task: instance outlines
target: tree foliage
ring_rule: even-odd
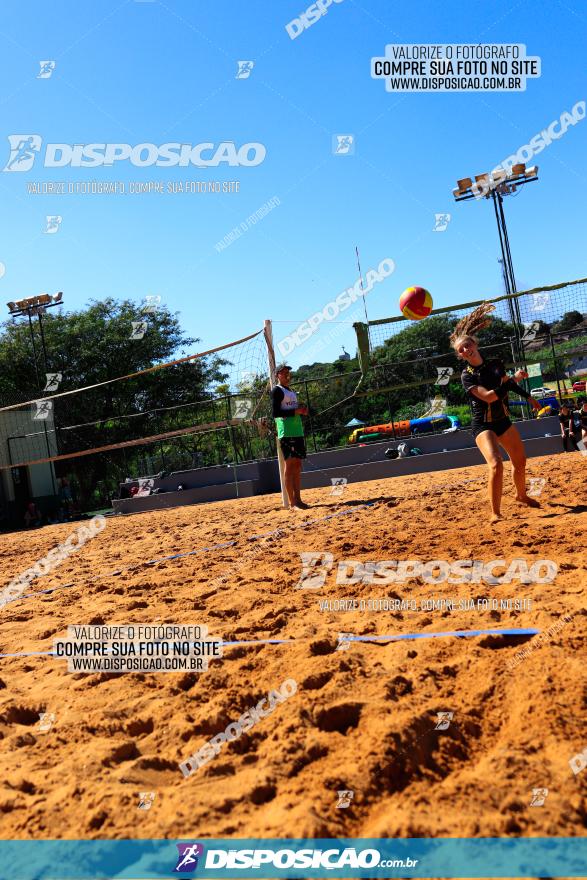
[[[563,314],[562,318],[551,326],[551,332],[554,333],[563,332],[571,329],[583,322],[583,315],[578,310],[572,310]]]
[[[198,340],[184,335],[176,315],[163,308],[146,316],[137,305],[128,300],[117,302],[111,297],[90,303],[86,309],[59,314],[47,312],[42,318],[47,357],[46,372],[62,374],[59,392],[97,385],[191,353]],[[185,404],[209,405],[211,385],[225,380],[224,359],[208,357],[55,399],[53,412],[57,430],[58,450],[60,454],[113,444],[137,437],[144,437],[182,426],[176,412],[158,413],[152,411]],[[32,318],[40,384],[37,380],[29,322],[5,322],[0,335],[0,400],[2,405],[44,397],[45,370],[38,319]],[[129,451],[99,454],[57,463],[57,474],[75,474],[85,497],[90,497],[99,481],[106,481],[110,489],[133,469],[139,451],[131,447]],[[131,339],[133,322],[146,321],[146,331],[142,339]],[[183,425],[195,420],[193,410],[183,412]]]
[[[35,372],[35,360],[28,321],[6,322],[0,332],[0,406],[42,398],[46,372],[63,374],[59,392],[97,386],[53,401],[59,451],[62,455],[232,418],[236,399],[252,400],[255,420],[270,414],[267,376],[241,373],[240,382],[230,368],[231,349],[221,357],[209,356],[121,381],[110,381],[192,353],[198,341],[183,334],[178,318],[163,307],[146,316],[134,302],[107,297],[80,310],[59,314],[49,311],[42,316],[48,363],[44,364],[38,318],[32,317],[39,378]],[[310,451],[346,444],[351,430],[345,424],[355,417],[369,425],[420,417],[428,412],[432,398],[446,399],[446,411],[468,423],[469,405],[459,377],[463,365],[450,346],[450,335],[458,319],[453,313],[440,313],[419,322],[410,322],[388,339],[378,340],[379,327],[371,327],[372,340],[369,371],[362,377],[357,358],[305,365],[294,371],[292,383],[303,405],[310,406],[306,428]],[[58,462],[56,473],[75,477],[86,508],[97,498],[97,486],[106,487],[110,495],[125,477],[151,474],[158,469],[179,470],[197,465],[224,464],[275,454],[274,438],[245,420],[241,425]],[[495,316],[490,327],[479,334],[483,355],[513,363],[513,325]],[[535,348],[527,347],[528,361],[543,361],[546,377],[556,373],[550,343],[536,337]],[[556,370],[566,368],[587,337],[555,341],[557,356]],[[573,331],[584,319],[578,311],[568,311],[552,327],[541,320],[538,334]],[[453,375],[448,385],[437,386],[437,367],[452,367]],[[146,321],[146,332],[141,339],[131,339],[133,322]]]

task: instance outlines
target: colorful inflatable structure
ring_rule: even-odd
[[[558,399],[554,396],[546,395],[537,399],[542,407],[550,406],[553,412],[558,412],[560,405]],[[516,399],[514,400],[510,400],[508,406],[522,406],[527,405],[525,400]]]
[[[373,426],[363,426],[353,431],[349,437],[350,444],[394,438],[414,436],[436,432],[444,432],[456,430],[462,426],[458,417],[443,414]]]

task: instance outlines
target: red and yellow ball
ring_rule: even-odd
[[[433,307],[433,301],[430,293],[424,288],[417,286],[411,286],[406,289],[400,297],[399,304],[402,314],[407,318],[411,320],[420,320],[429,316]]]

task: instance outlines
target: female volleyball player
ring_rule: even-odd
[[[537,411],[541,405],[516,382],[528,376],[524,370],[517,370],[513,379],[507,376],[502,360],[485,360],[478,348],[476,333],[490,325],[491,321],[489,314],[496,307],[490,303],[483,303],[470,314],[459,321],[450,338],[451,343],[458,356],[468,363],[462,373],[462,384],[470,398],[473,413],[472,428],[475,441],[489,467],[489,494],[492,511],[491,522],[501,520],[501,504],[503,485],[503,462],[499,447],[504,448],[510,458],[517,502],[538,508],[538,502],[526,494],[525,475],[526,456],[520,434],[510,420],[508,406],[508,392],[514,391],[527,400]]]

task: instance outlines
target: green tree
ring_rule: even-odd
[[[463,365],[450,345],[450,335],[458,321],[457,317],[449,313],[430,316],[425,321],[413,322],[375,348],[372,353],[369,383],[375,388],[402,386],[387,393],[391,407],[398,418],[416,418],[424,413],[431,397],[438,395],[446,399],[448,403],[461,404],[467,402],[460,381],[454,381],[446,386],[438,386],[434,384],[437,377],[437,367],[451,367],[456,378],[460,375]],[[513,326],[500,318],[494,318],[490,326],[479,334],[479,344],[485,356],[490,358],[499,357],[508,363],[511,359],[511,348],[509,340],[513,335]]]
[[[153,435],[208,419],[212,385],[226,378],[223,368],[228,362],[217,357],[207,357],[59,398],[54,401],[54,414],[60,455]],[[48,312],[42,317],[47,353],[47,371],[63,374],[59,392],[97,385],[182,356],[199,341],[183,334],[177,317],[164,308],[146,316],[135,303],[128,300],[119,302],[110,297],[92,303],[85,309],[58,314]],[[33,319],[41,386],[37,382],[28,322],[5,322],[0,335],[0,404],[5,405],[42,397],[46,365],[41,365],[40,340],[37,322]],[[89,504],[98,482],[106,483],[111,491],[127,475],[135,475],[137,457],[152,448],[139,446],[110,453],[96,454],[56,463],[57,474],[74,474],[81,489],[82,500]],[[133,322],[145,322],[143,338],[133,338]]]
[[[550,325],[546,322],[542,320],[538,320],[529,322],[524,326],[529,326],[534,325],[536,339],[548,335],[550,331]]]
[[[569,330],[583,322],[583,315],[578,310],[572,310],[563,314],[562,318],[557,322],[552,325],[551,331],[552,333],[563,332]]]

